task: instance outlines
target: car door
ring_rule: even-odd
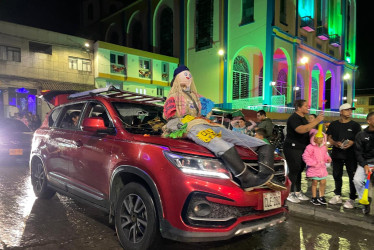
[[[74,140],[74,134],[78,127],[79,126],[75,125],[71,117],[72,112],[76,112],[81,113],[84,107],[84,103],[75,103],[77,104],[66,105],[63,107],[55,126],[51,130],[48,137],[46,144],[45,154],[47,155],[46,160],[46,166],[48,170],[48,174],[49,180],[52,184],[64,190],[67,190],[67,186],[71,178],[69,172],[69,168],[71,167],[74,154],[74,152],[78,147]]]
[[[103,199],[107,199],[110,176],[111,151],[113,146],[115,137],[113,134],[92,132],[79,129],[74,135],[74,140],[79,149],[74,154],[74,159],[70,171],[70,175],[73,179],[74,185],[70,191],[84,198],[93,202],[100,203]],[[106,108],[102,103],[95,101],[91,101],[87,105],[83,118],[96,117],[100,117],[104,119],[104,124],[108,127],[113,127],[113,122]]]

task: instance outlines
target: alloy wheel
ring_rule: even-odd
[[[34,171],[34,173],[35,189],[39,192],[41,192],[43,187],[43,184],[45,180],[45,176],[43,167],[42,163],[38,162]]]
[[[125,234],[125,236],[130,242],[134,243],[138,243],[143,239],[147,225],[148,221],[147,216],[147,210],[145,204],[141,197],[135,194],[130,194],[125,197],[122,203],[120,216],[121,222],[121,227]]]

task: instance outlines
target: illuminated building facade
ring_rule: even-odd
[[[180,63],[188,66],[193,74],[198,89],[201,94],[210,98],[222,107],[241,108],[261,105],[292,106],[295,99],[307,99],[312,109],[337,110],[341,103],[354,101],[355,73],[357,68],[355,64],[356,28],[356,0],[184,0],[134,1],[126,6],[116,6],[117,1],[84,0],[83,5],[84,29],[88,30],[93,40],[99,40],[122,46],[178,58]],[[108,11],[104,13],[97,10],[101,8]],[[166,93],[169,86],[163,86]]]
[[[93,59],[93,50],[89,48],[85,47],[86,39],[22,25],[1,21],[0,23],[0,117],[8,117],[12,116],[16,113],[24,114],[30,112],[33,114],[37,114],[42,118],[51,109],[37,97],[42,91],[49,90],[86,90],[94,88]]]

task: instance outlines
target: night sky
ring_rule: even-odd
[[[72,35],[76,35],[80,20],[79,16],[80,10],[80,0],[4,0],[0,0],[0,20],[2,20],[35,27]],[[358,70],[356,78],[356,90],[360,90],[365,89],[374,92],[374,85],[371,81],[370,76],[371,66],[371,60],[374,54],[372,45],[374,41],[370,37],[369,32],[374,32],[369,27],[371,22],[370,17],[374,13],[370,13],[371,9],[368,5],[364,5],[366,1],[357,1],[357,44],[356,65],[358,65]]]

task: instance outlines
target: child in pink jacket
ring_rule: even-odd
[[[326,135],[322,131],[322,126],[320,126],[319,130],[311,134],[310,144],[306,148],[302,156],[304,161],[307,165],[306,176],[312,180],[312,197],[311,202],[315,205],[326,205],[327,203],[324,196],[325,193],[326,181],[328,174],[325,163],[331,163],[331,159],[328,153],[326,143],[327,139]],[[316,197],[318,182],[319,184],[319,198]]]

